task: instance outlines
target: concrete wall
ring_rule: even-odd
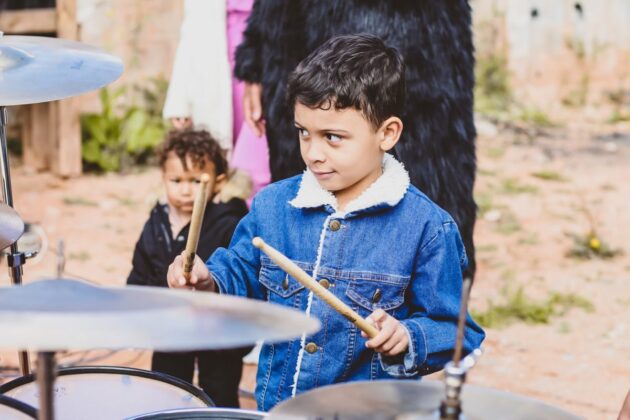
[[[516,96],[538,104],[576,100],[583,96],[588,103],[602,102],[608,92],[630,89],[630,0],[471,0],[474,12],[475,38],[478,57],[482,60],[484,55],[493,50],[506,55],[511,85]]]

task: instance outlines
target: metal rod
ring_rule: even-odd
[[[0,105],[0,174],[2,178],[2,192],[4,203],[14,208],[11,182],[9,160],[5,128],[7,124],[7,108]],[[13,285],[20,285],[22,282],[22,266],[25,259],[24,254],[19,252],[17,241],[10,246],[10,252],[7,256],[10,277]],[[28,353],[21,351],[19,355],[20,366],[21,374],[26,375],[30,373]]]
[[[54,352],[38,352],[37,361],[36,379],[39,391],[40,399],[38,420],[54,420],[54,384],[56,376],[56,365]]]
[[[2,170],[2,176],[3,180],[2,189],[3,197],[6,204],[13,207],[13,199],[12,195],[8,156],[6,134],[5,127],[7,124],[7,112],[6,107],[0,105],[0,128],[1,152],[2,158],[0,161],[0,166]]]
[[[458,324],[455,348],[453,360],[453,365],[458,366],[462,356],[464,333],[467,314],[467,310],[469,297],[472,283],[472,279],[468,277],[464,280],[460,308],[460,312],[458,320]]]

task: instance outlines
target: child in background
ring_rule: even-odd
[[[200,177],[204,174],[210,175],[209,189],[212,197],[228,189],[232,196],[239,194],[235,190],[241,183],[227,183],[228,167],[224,152],[215,139],[206,131],[176,130],[169,133],[159,152],[159,160],[166,192],[166,201],[155,205],[136,245],[133,258],[133,267],[127,281],[127,285],[140,285],[168,287],[166,276],[169,263],[185,249],[195,196]],[[249,349],[168,353],[155,351],[152,358],[152,370],[173,375],[192,384],[196,361],[199,371],[198,377],[200,387],[211,397],[217,406],[238,407],[238,386],[241,377],[242,359]],[[226,202],[214,203],[210,197],[204,216],[199,239],[198,254],[207,259],[217,248],[227,246],[239,221],[247,212],[247,207],[242,198],[233,198]],[[246,187],[240,197],[247,197]]]

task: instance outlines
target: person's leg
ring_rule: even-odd
[[[165,353],[167,352],[154,352],[152,357],[151,370],[156,372],[165,373],[174,376],[187,382],[192,384],[194,369],[194,354],[189,352]]]
[[[219,351],[208,351],[196,352],[199,370],[199,385],[212,399],[218,407],[239,407],[238,392],[242,369],[242,362],[243,352],[238,350],[223,350]]]

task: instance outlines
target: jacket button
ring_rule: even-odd
[[[286,275],[281,285],[283,290],[288,290],[289,286],[289,280],[288,275]]]
[[[382,292],[380,289],[376,289],[372,297],[372,303],[377,303],[381,300],[382,296]]]
[[[326,289],[329,289],[330,285],[330,283],[328,279],[327,279],[324,278],[319,280],[319,284]]]
[[[341,225],[341,224],[338,220],[334,220],[330,222],[329,226],[332,231],[337,231],[340,229]]]
[[[315,343],[311,342],[310,341],[307,345],[306,343],[305,349],[307,352],[311,354],[316,352],[318,348],[318,347]]]

